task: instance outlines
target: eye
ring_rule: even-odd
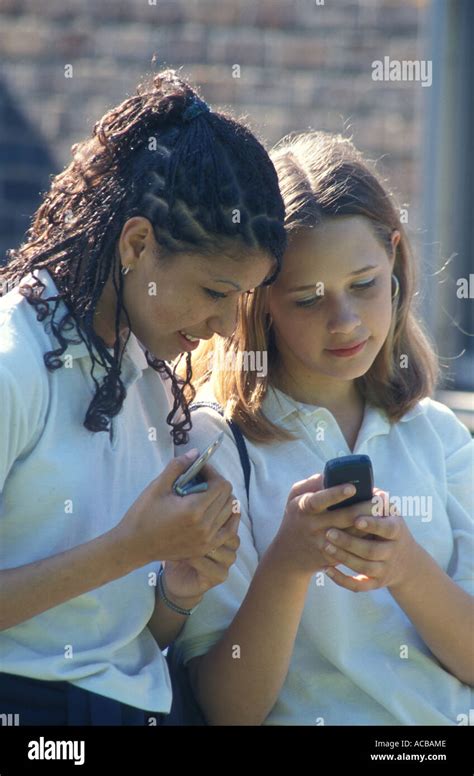
[[[352,288],[370,288],[371,286],[375,286],[375,278],[372,278],[372,280],[368,280],[367,279],[365,283],[354,283],[352,284]]]
[[[227,298],[228,295],[224,293],[218,292],[214,290],[206,288],[204,288],[204,290],[207,294],[209,296],[215,301],[219,300],[217,299]]]
[[[309,299],[297,301],[295,304],[299,307],[308,307],[314,305],[320,298],[321,300],[321,296],[316,296],[318,297],[313,297]]]
[[[376,282],[375,278],[368,281],[361,283],[357,284],[353,284],[352,287],[357,289],[364,290],[373,286],[377,283]]]
[[[322,295],[317,295],[319,296],[309,298],[304,300],[300,300],[295,303],[297,307],[309,307],[315,305],[322,297]],[[365,282],[352,284],[351,288],[358,290],[364,291],[376,285],[376,279],[374,278],[370,280]]]

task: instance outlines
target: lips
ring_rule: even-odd
[[[364,341],[359,341],[346,345],[342,345],[334,348],[328,349],[332,351],[334,350],[337,351],[350,350],[355,348],[364,343],[367,340],[362,340]]]
[[[188,333],[181,330],[180,329],[179,333],[191,342],[194,342],[199,341],[200,338],[194,336],[189,334]]]
[[[329,354],[336,356],[351,356],[356,354],[360,352],[366,344],[368,340],[367,339],[358,343],[340,348],[330,349],[326,349]]]
[[[201,340],[197,339],[189,340],[182,332],[178,332],[178,336],[180,340],[182,350],[191,351],[197,348]]]

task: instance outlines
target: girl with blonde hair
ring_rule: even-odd
[[[174,659],[188,667],[194,691],[209,724],[328,725],[459,725],[472,708],[474,607],[473,602],[473,443],[467,429],[447,407],[430,398],[437,381],[437,359],[414,309],[416,285],[415,263],[393,199],[378,176],[348,139],[316,131],[286,139],[272,151],[286,208],[286,226],[289,242],[281,273],[273,285],[242,298],[234,335],[215,339],[194,352],[193,365],[199,400],[217,404],[195,409],[190,444],[201,448],[223,430],[227,435],[212,464],[232,481],[241,505],[240,549],[225,584],[213,589],[177,639]],[[321,474],[327,460],[353,454],[369,455],[373,466],[375,487],[372,501],[327,510],[355,492],[352,485],[325,489]],[[237,423],[246,443],[239,453],[225,418]],[[244,476],[245,449],[249,460],[250,477]]]

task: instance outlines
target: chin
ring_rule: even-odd
[[[366,374],[372,365],[373,359],[367,359],[364,363],[354,364],[346,363],[341,357],[341,363],[339,368],[330,368],[319,365],[311,365],[310,367],[311,371],[322,374],[332,378],[346,380],[353,380]]]

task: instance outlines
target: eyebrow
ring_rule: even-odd
[[[349,273],[348,277],[356,276],[364,273],[371,269],[378,269],[378,265],[368,265],[364,267],[351,273]],[[290,288],[289,292],[301,291],[315,287],[316,283],[312,283],[307,285]]]
[[[232,281],[227,279],[220,279],[214,278],[212,279],[216,281],[214,282],[226,283],[232,285],[236,290],[240,291],[242,290],[240,286]]]

